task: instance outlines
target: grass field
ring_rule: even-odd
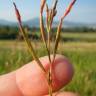
[[[69,90],[74,92],[78,92],[82,95],[80,96],[96,96],[96,43],[91,43],[81,42],[83,43],[77,42],[66,42],[68,43],[61,42],[58,49],[58,53],[61,54],[62,54],[68,57],[72,63],[75,69],[75,74],[73,79],[71,83],[67,86],[62,89],[64,90]],[[32,60],[32,58],[28,52],[24,42],[10,41],[0,41],[0,74],[8,73],[9,72],[18,68],[22,66],[28,62]],[[44,46],[39,42],[34,42],[34,47],[36,48],[38,56],[43,56],[47,54],[45,50],[44,51]]]
[[[96,42],[96,32],[84,32],[86,33],[82,32],[62,32],[61,36],[61,40],[64,41],[68,41],[71,42],[69,41],[82,42]],[[36,32],[38,31],[34,32],[34,34],[38,37],[40,37],[40,32]],[[54,38],[54,37],[55,36],[51,37]]]
[[[67,32],[62,32],[62,35],[61,36],[63,40],[69,41],[73,41],[78,42],[78,41],[83,42],[96,42],[96,32],[93,33],[93,32],[84,33],[80,32],[82,33],[78,32],[80,33],[76,32],[71,32],[73,33]]]

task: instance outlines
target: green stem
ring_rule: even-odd
[[[21,23],[19,21],[19,26],[20,30],[22,33],[24,39],[27,45],[30,52],[34,59],[44,72],[46,73],[46,71],[42,64],[38,58],[34,50],[33,46],[29,40],[27,35],[24,29],[23,28]]]

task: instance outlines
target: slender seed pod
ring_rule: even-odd
[[[57,7],[58,0],[56,0],[53,7],[53,10],[56,10],[56,5]]]
[[[52,11],[50,14],[51,15],[50,26],[50,30],[52,27],[53,20],[57,13],[56,7],[57,7],[58,0],[56,0],[53,6]]]
[[[42,64],[38,58],[31,43],[29,40],[27,35],[22,25],[21,17],[18,9],[17,8],[15,3],[13,3],[15,8],[16,15],[19,25],[20,31],[21,31],[25,41],[27,45],[30,52],[34,59],[40,67],[44,72],[45,74],[46,72],[46,71]]]
[[[73,0],[68,7],[65,12],[63,17],[61,18],[64,18],[68,15],[76,1],[77,0]]]
[[[45,44],[46,44],[46,36],[45,31],[44,24],[41,12],[40,14],[40,27],[42,38]]]
[[[46,0],[41,0],[41,4],[40,11],[41,9],[40,14],[40,28],[43,41],[46,48],[48,55],[50,63],[51,61],[50,54],[47,44],[45,31],[43,20],[43,12],[46,2]]]
[[[61,30],[63,21],[66,16],[68,15],[76,1],[77,0],[73,0],[69,5],[64,14],[61,18],[60,23],[59,23],[56,36],[55,45],[53,52],[53,59],[54,57],[53,61],[53,63],[56,55],[56,52],[57,50],[60,37]]]
[[[17,19],[19,22],[20,24],[21,22],[21,17],[18,9],[17,8],[15,3],[13,1],[14,8],[15,6],[15,11]]]
[[[48,18],[49,20],[49,9],[47,3],[46,6],[46,15],[47,13],[46,18],[46,20],[47,28],[49,24],[47,23],[49,23]]]
[[[47,0],[41,0],[41,4],[40,13],[40,27],[42,38],[45,44],[46,42],[46,38],[45,35],[46,37],[45,32],[43,20],[43,14],[42,16],[44,8],[46,1]]]
[[[44,5],[45,7],[46,0],[41,0],[41,10],[40,8],[41,15],[43,13]]]

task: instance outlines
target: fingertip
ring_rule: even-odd
[[[69,92],[57,92],[52,94],[54,95],[52,96],[81,96],[77,93]],[[47,96],[51,96],[49,95],[44,95]]]
[[[32,62],[26,65],[19,69],[16,73],[16,79],[18,87],[24,95],[29,96],[41,96],[47,94],[48,94],[48,84],[46,78],[46,76],[35,61]],[[74,71],[73,68],[72,64],[71,64],[67,58],[61,55],[56,55],[55,61],[53,65],[52,78],[53,84],[52,82],[53,88],[54,92],[55,91],[61,88],[70,82],[73,76]],[[47,71],[48,71],[50,63],[49,62],[48,56],[47,56],[40,58],[40,60]]]
[[[68,92],[61,92],[55,96],[79,96],[79,94],[78,93]]]
[[[69,58],[67,58],[64,56],[60,55],[56,55],[56,57],[55,61],[53,65],[53,81],[54,79],[53,84],[54,82],[53,86],[55,87],[55,90],[57,86],[57,89],[60,89],[61,87],[66,85],[71,81],[74,74],[74,69],[72,65],[68,59]]]

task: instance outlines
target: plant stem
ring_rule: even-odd
[[[50,53],[47,45],[45,32],[43,20],[43,16],[41,12],[40,15],[40,28],[43,41],[46,48],[48,55],[50,63],[51,62]]]
[[[31,42],[29,40],[27,35],[22,26],[22,24],[19,24],[20,31],[21,31],[24,39],[27,45],[30,52],[34,59],[44,72],[46,73],[46,70],[45,69],[38,58],[35,52]]]
[[[18,20],[19,28],[22,34],[28,48],[30,52],[34,59],[41,68],[45,74],[46,72],[46,71],[39,59],[36,54],[34,50],[33,45],[32,45],[30,40],[29,40],[28,36],[25,31],[22,25],[21,17],[18,9],[17,8],[16,4],[13,2],[14,7],[15,9],[17,20]]]

